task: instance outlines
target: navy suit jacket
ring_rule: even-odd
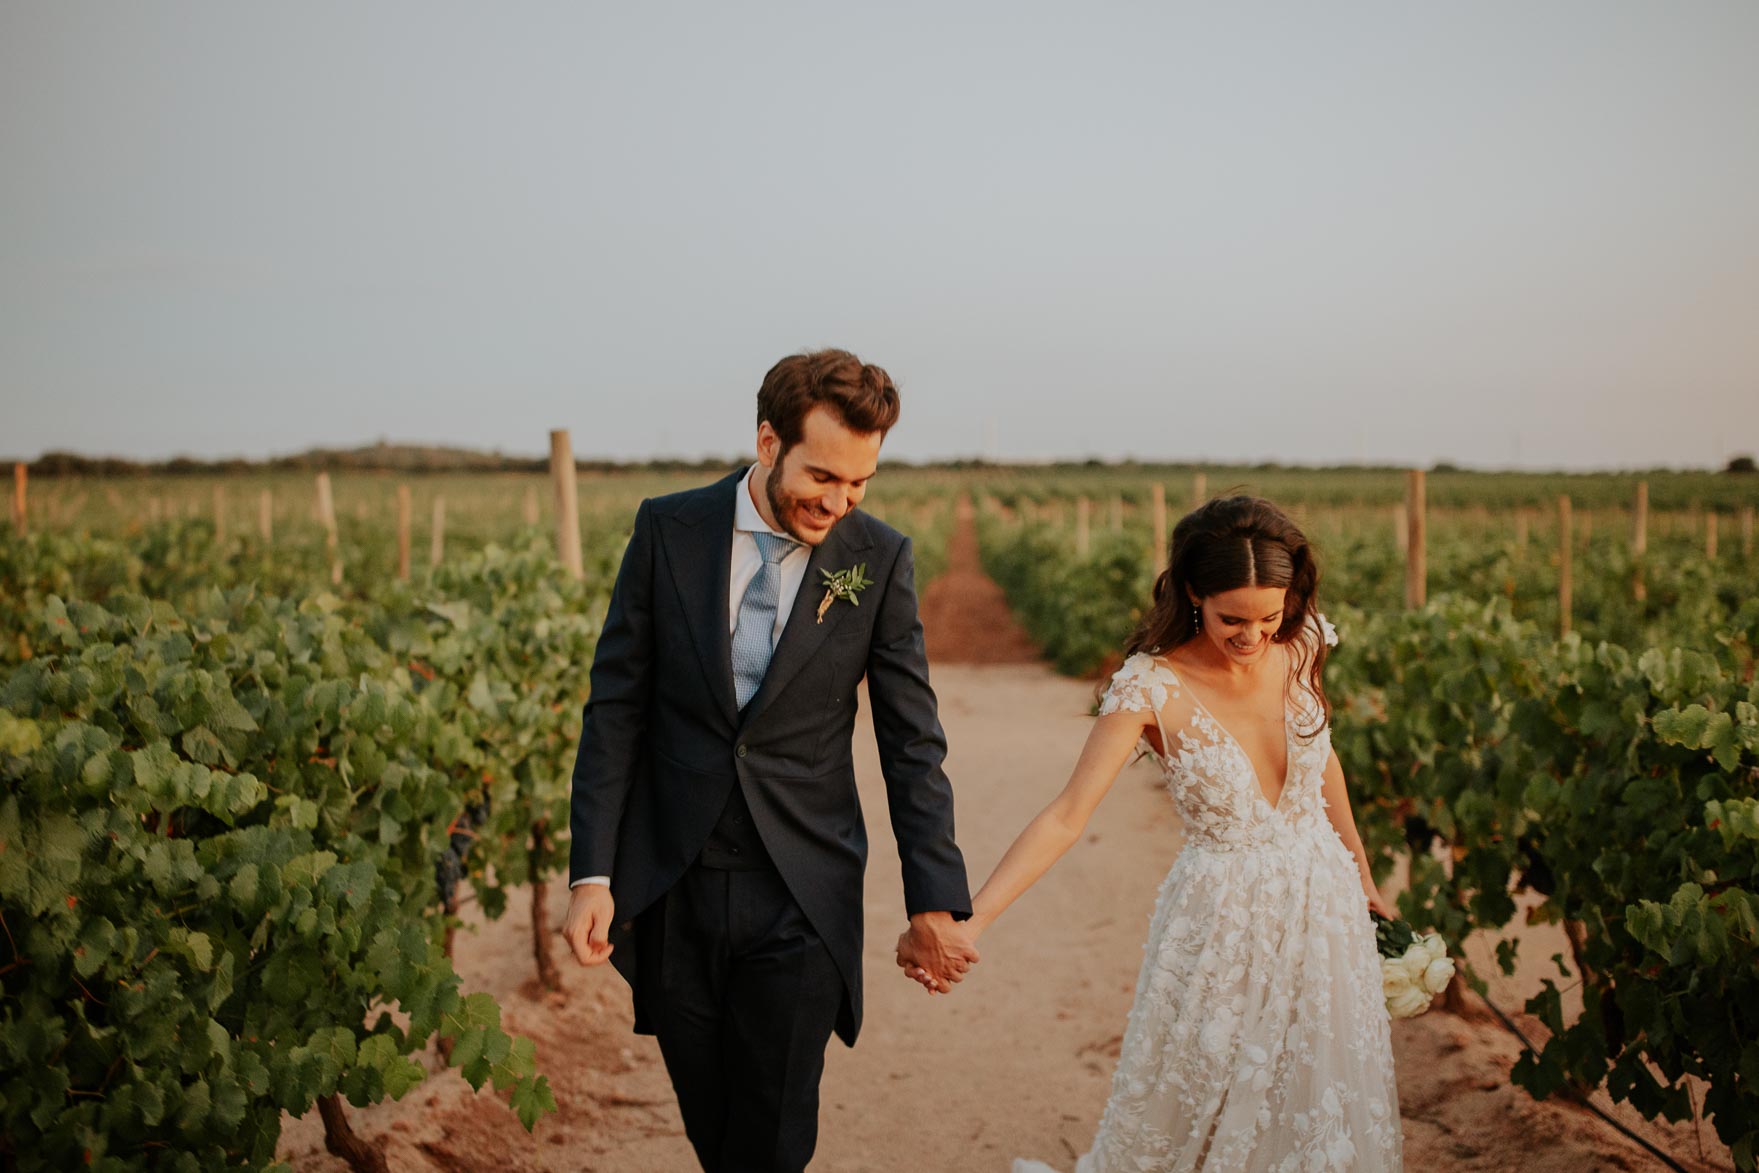
[[[892,827],[899,846],[907,911],[969,915],[970,898],[962,856],[954,841],[953,797],[942,766],[947,749],[928,675],[908,537],[856,510],[845,516],[814,551],[761,688],[742,712],[736,707],[728,618],[735,493],[742,491],[743,469],[712,485],[645,501],[638,510],[592,665],[571,795],[571,879],[608,874],[616,907],[613,961],[633,986],[640,978],[631,922],[667,893],[696,857],[737,785],[779,874],[833,956],[845,984],[845,1001],[836,1031],[851,1046],[860,1026],[863,882],[867,845],[851,751],[859,682],[866,676]],[[854,605],[838,599],[817,622],[825,568],[834,572],[862,563],[871,582]]]

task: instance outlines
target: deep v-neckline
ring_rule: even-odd
[[[1252,775],[1253,791],[1272,813],[1277,813],[1287,792],[1294,764],[1294,752],[1290,742],[1289,701],[1286,681],[1283,696],[1281,717],[1283,747],[1285,752],[1285,765],[1277,797],[1274,802],[1265,795],[1261,776],[1251,756],[1244,746],[1220,720],[1197,692],[1193,690],[1168,660],[1161,658],[1160,662],[1189,693],[1196,708],[1201,710],[1203,714],[1237,750]]]

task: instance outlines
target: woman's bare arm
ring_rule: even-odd
[[[1097,717],[1064,789],[1025,826],[973,900],[973,914],[967,926],[974,939],[1052,866],[1082,835],[1088,820],[1130,758],[1145,727],[1155,720],[1151,712],[1129,711]]]
[[[1345,776],[1338,756],[1334,749],[1329,755],[1323,774],[1323,793],[1327,806],[1327,814],[1339,837],[1356,859],[1363,889],[1370,908],[1389,918],[1394,915],[1390,906],[1383,900],[1374,884],[1365,851],[1356,826],[1348,796]]]

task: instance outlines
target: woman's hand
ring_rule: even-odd
[[[1365,894],[1370,911],[1388,919],[1397,919],[1397,914],[1393,907],[1380,896],[1377,890],[1368,889]]]

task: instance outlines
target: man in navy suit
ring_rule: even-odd
[[[582,965],[612,960],[633,988],[637,1032],[657,1034],[691,1142],[705,1171],[802,1170],[814,1152],[824,1050],[833,1031],[852,1046],[861,1022],[862,893],[867,844],[851,754],[859,682],[866,677],[891,822],[898,843],[910,926],[899,944],[899,964],[944,994],[978,958],[961,926],[971,905],[962,856],[954,841],[952,792],[941,766],[947,749],[928,675],[908,537],[856,510],[877,467],[882,441],[899,416],[898,392],[886,372],[839,350],[783,358],[766,376],[758,394],[757,463],[712,485],[645,501],[638,510],[594,660],[572,788],[571,902],[563,932]]]

